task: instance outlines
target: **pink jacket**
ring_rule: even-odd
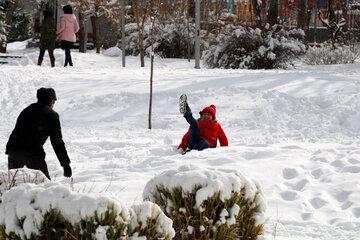
[[[60,37],[60,40],[63,40],[71,42],[76,42],[76,36],[75,34],[79,31],[79,27],[78,23],[74,14],[63,14],[60,18],[60,28],[61,29],[57,30],[56,35]]]

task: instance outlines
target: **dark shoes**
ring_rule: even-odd
[[[50,58],[51,62],[51,67],[55,67],[55,58]]]

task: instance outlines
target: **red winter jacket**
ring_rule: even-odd
[[[228,140],[221,126],[216,120],[214,121],[205,121],[200,119],[198,120],[200,131],[200,136],[210,144],[210,147],[215,147],[217,142],[217,138],[218,140],[219,138],[220,146],[228,146]],[[187,143],[190,135],[191,126],[189,129],[187,133],[183,136],[181,144],[178,147],[178,149],[182,148],[185,151],[187,147]]]

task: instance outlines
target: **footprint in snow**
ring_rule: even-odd
[[[303,190],[303,189],[305,186],[309,181],[307,179],[303,179],[297,183],[294,187],[294,190],[299,191]]]
[[[334,160],[336,161],[333,161],[329,164],[332,166],[336,168],[341,168],[345,166],[346,165],[342,162],[344,161],[338,160]]]
[[[354,216],[357,218],[360,218],[360,208],[354,208],[352,211]]]
[[[280,194],[281,198],[286,201],[293,201],[297,199],[298,195],[296,192],[292,191],[286,191],[281,193]]]
[[[311,172],[311,173],[314,178],[315,179],[319,179],[323,174],[324,173],[322,169],[317,169]]]
[[[339,202],[343,202],[347,200],[349,196],[352,192],[350,191],[342,191],[338,192],[333,195],[335,199]]]
[[[296,169],[290,168],[285,168],[284,170],[283,168],[282,174],[283,172],[283,176],[284,178],[290,180],[288,179],[292,179],[298,176],[298,171]]]
[[[326,204],[327,204],[327,202],[321,198],[317,197],[316,197],[311,200],[310,201],[311,205],[316,209],[318,209],[322,207]]]
[[[355,165],[356,164],[360,164],[360,161],[356,159],[352,158],[348,159],[348,162],[351,164]]]
[[[343,168],[342,168],[341,172],[350,173],[360,173],[360,167],[358,166],[347,166]]]

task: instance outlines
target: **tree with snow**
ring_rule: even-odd
[[[93,29],[93,33],[95,38],[96,48],[96,52],[100,54],[100,50],[102,43],[101,38],[101,34],[99,22],[99,18],[104,17],[108,21],[112,21],[118,24],[120,24],[121,17],[120,12],[121,14],[121,3],[117,0],[70,0],[69,3],[73,8],[81,14],[83,19],[90,17],[92,22]]]
[[[31,18],[30,14],[25,11],[24,8],[23,4],[19,4],[19,5],[15,10],[12,17],[12,23],[9,31],[8,38],[8,42],[19,41],[23,41],[30,38],[32,34]]]
[[[17,0],[1,0],[0,3],[0,53],[6,53],[7,44],[8,40],[9,29],[11,25],[12,21],[13,14],[17,6]]]
[[[5,22],[5,14],[4,7],[0,5],[0,52],[6,52],[6,48],[7,34],[7,26]],[[5,49],[5,51],[3,50],[1,49]]]

